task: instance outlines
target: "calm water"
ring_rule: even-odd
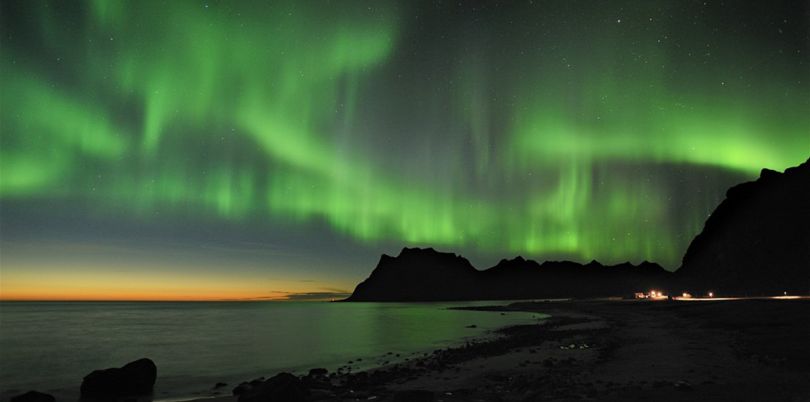
[[[0,390],[3,400],[20,390],[36,389],[50,392],[68,399],[75,399],[83,376],[95,369],[118,366],[141,357],[152,358],[159,369],[155,395],[157,399],[209,394],[214,382],[228,382],[227,393],[237,382],[286,370],[302,373],[313,367],[325,367],[333,370],[351,360],[364,359],[358,368],[372,367],[388,360],[397,362],[386,353],[401,353],[400,359],[437,348],[463,342],[465,338],[481,336],[501,326],[525,323],[541,318],[539,314],[511,313],[506,315],[490,312],[447,310],[448,306],[471,305],[471,303],[417,303],[401,304],[379,303],[317,303],[269,302],[181,303],[133,302],[97,303],[1,302],[0,307]],[[465,327],[472,324],[478,325],[473,329]]]

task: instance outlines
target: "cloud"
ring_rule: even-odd
[[[342,292],[306,292],[304,293],[289,293],[284,300],[291,301],[324,301],[339,300],[347,298],[352,293]]]
[[[342,289],[325,288],[321,291],[307,292],[294,292],[275,290],[270,292],[273,296],[264,296],[248,299],[251,300],[262,300],[285,301],[327,301],[344,299],[350,296],[352,293]]]

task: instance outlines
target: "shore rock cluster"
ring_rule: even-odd
[[[313,368],[307,375],[299,377],[287,372],[280,373],[268,379],[261,378],[242,383],[235,387],[232,392],[238,398],[238,402],[299,402],[366,399],[373,400],[389,393],[392,401],[407,402],[434,402],[434,393],[422,390],[406,390],[396,391],[392,393],[384,388],[385,384],[395,378],[401,377],[407,374],[403,369],[381,370],[351,374],[331,373],[322,368]]]
[[[93,371],[84,377],[80,389],[82,399],[101,401],[109,401],[127,397],[134,397],[152,394],[157,375],[157,367],[151,359],[143,358],[126,364],[119,368],[110,368]],[[55,402],[54,396],[36,391],[30,391],[11,398],[10,402]]]
[[[283,372],[272,377],[264,381],[254,381],[245,386],[241,385],[235,388],[233,392],[238,396],[238,402],[257,402],[274,401],[297,402],[306,402],[310,400],[310,395],[309,388],[304,384],[302,380],[290,373]]]

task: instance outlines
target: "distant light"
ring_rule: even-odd
[[[713,292],[709,292],[708,295],[709,298],[713,298],[714,297],[714,293]]]
[[[786,291],[782,293],[784,294],[782,295],[785,295],[786,297],[787,293]]]

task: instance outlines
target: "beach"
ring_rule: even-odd
[[[719,401],[810,401],[810,346],[806,339],[810,331],[809,300],[735,300],[698,302],[658,301],[585,301],[524,302],[498,307],[472,307],[498,314],[533,311],[551,314],[551,318],[537,324],[513,326],[497,330],[501,337],[468,343],[462,346],[440,349],[405,362],[356,373],[331,374],[319,380],[304,376],[312,400],[337,401],[372,400],[383,401],[394,400],[397,392],[416,390],[430,391],[435,401],[557,401],[580,400],[618,401],[638,400],[676,401],[697,399]],[[215,400],[236,401],[238,397],[222,395]]]
[[[95,370],[121,366],[141,358],[150,358],[158,368],[152,396],[155,400],[180,400],[210,395],[215,383],[228,383],[229,387],[219,387],[216,391],[228,394],[241,381],[284,371],[305,375],[311,367],[323,367],[332,372],[350,363],[351,371],[356,372],[402,362],[434,349],[461,345],[469,339],[481,339],[501,327],[531,323],[547,316],[536,313],[498,315],[490,312],[450,309],[459,306],[504,305],[508,302],[398,303],[257,302],[0,302],[0,402],[32,389],[54,395],[58,401],[77,401],[83,377]]]
[[[273,305],[227,306],[178,306],[185,316],[200,317],[188,311],[216,311],[227,307],[231,315],[241,311],[277,314],[275,309],[307,308],[311,317],[323,308],[338,309],[345,315],[373,311],[376,318],[399,316],[393,328],[428,333],[438,325],[470,331],[472,337],[454,329],[442,336],[457,335],[456,339],[428,336],[425,341],[411,339],[411,352],[388,351],[335,364],[324,359],[288,369],[272,369],[272,363],[255,375],[242,375],[210,359],[204,377],[160,377],[154,394],[137,401],[255,402],[265,400],[260,390],[265,381],[287,371],[311,401],[570,401],[583,400],[616,401],[641,400],[674,401],[699,399],[717,401],[810,401],[810,344],[806,340],[810,330],[810,299],[792,300],[773,299],[689,301],[667,300],[572,300],[477,303],[409,304],[329,303],[286,307]],[[258,357],[225,350],[233,366],[263,364]],[[78,396],[69,392],[52,392],[49,388],[37,386],[32,388],[53,393],[58,401],[78,400]],[[120,306],[129,318],[136,307]],[[414,399],[403,399],[404,394],[416,392]],[[5,392],[3,400],[22,391]],[[333,344],[335,354],[343,352],[339,344]],[[387,340],[378,349],[395,345]],[[430,347],[441,338],[444,346]],[[167,371],[162,367],[158,358],[158,373]],[[388,332],[387,337],[396,337],[398,332]]]

